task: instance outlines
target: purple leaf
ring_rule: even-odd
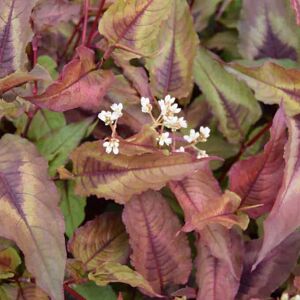
[[[148,191],[139,196],[133,197],[131,201],[125,205],[123,216],[123,220],[130,237],[130,242],[133,252],[131,256],[131,261],[136,270],[150,283],[156,293],[161,294],[169,284],[186,284],[192,267],[190,250],[186,236],[183,233],[177,234],[180,229],[179,219],[173,214],[166,201],[158,192]]]
[[[239,299],[246,300],[252,297],[267,297],[279,286],[286,280],[297,262],[300,249],[300,232],[295,232],[287,238],[267,255],[257,266],[255,270],[251,272],[251,268],[257,257],[257,255],[261,246],[261,240],[254,240],[249,242],[246,246],[246,252],[244,266],[244,270],[241,278],[241,282],[238,295]]]
[[[289,139],[285,148],[285,152],[284,156],[285,160],[285,166],[283,182],[273,207],[269,215],[264,223],[264,238],[262,247],[260,251],[256,262],[254,268],[267,256],[269,252],[277,246],[287,237],[300,226],[300,208],[299,204],[300,194],[299,184],[300,178],[300,114],[292,118],[287,118],[287,122],[289,131]]]
[[[266,145],[263,153],[254,156],[242,161],[235,163],[229,173],[230,185],[230,189],[239,195],[242,199],[241,207],[246,207],[258,205],[262,205],[262,206],[248,210],[248,214],[253,218],[256,218],[269,211],[272,207],[281,184],[283,175],[284,165],[284,160],[283,156],[284,152],[284,146],[287,140],[285,118],[282,110],[280,108],[274,118],[272,127],[270,131],[271,136],[270,140]]]

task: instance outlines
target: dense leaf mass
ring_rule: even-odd
[[[300,0],[0,0],[0,300],[69,300],[140,300],[155,299],[178,300],[300,300],[300,294],[300,77]]]

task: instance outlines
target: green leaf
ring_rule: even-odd
[[[9,278],[14,277],[14,273],[17,267],[21,264],[21,260],[19,254],[14,248],[10,247],[1,251],[0,252],[0,279],[5,279]]]
[[[93,282],[83,283],[85,284],[76,285],[72,285],[72,288],[87,300],[94,300],[98,299],[105,300],[117,300],[117,297],[113,290],[110,286],[98,286]]]
[[[50,175],[54,175],[58,167],[65,164],[71,151],[72,151],[77,147],[81,140],[85,137],[89,127],[93,121],[93,118],[89,118],[77,123],[73,123],[66,126],[60,128],[54,132],[43,137],[36,142],[36,145],[39,151],[49,162],[49,171]]]
[[[40,109],[35,115],[30,126],[28,133],[28,138],[33,141],[37,141],[47,135],[53,133],[58,129],[62,127],[66,126],[66,121],[63,113],[55,112],[44,109]]]
[[[39,64],[45,68],[47,69],[51,76],[53,80],[57,79],[58,75],[57,69],[57,64],[55,60],[49,56],[47,55],[42,55],[38,57],[38,64]]]
[[[207,100],[214,114],[219,122],[219,129],[231,143],[237,143],[244,140],[251,125],[255,123],[259,119],[261,112],[259,105],[249,88],[244,83],[239,81],[225,70],[220,62],[214,59],[212,55],[202,47],[200,47],[194,66],[194,74],[196,83],[199,85]]]
[[[61,195],[60,207],[63,213],[65,219],[65,223],[66,229],[65,228],[66,235],[70,238],[73,234],[75,230],[83,221],[85,217],[85,213],[86,199],[85,197],[81,197],[74,194],[74,182],[70,181],[58,181],[56,184]]]

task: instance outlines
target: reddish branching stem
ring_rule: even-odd
[[[68,285],[71,284],[67,282],[62,286],[64,286],[64,290],[69,294],[75,299],[80,300],[85,300],[85,298],[83,297],[74,290]]]
[[[96,34],[97,29],[101,14],[103,10],[106,0],[101,0],[99,6],[95,19],[92,25],[91,30],[88,37],[87,42],[87,46],[90,46],[91,43]]]

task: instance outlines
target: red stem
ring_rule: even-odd
[[[32,40],[32,44],[33,58],[32,67],[34,67],[36,65],[38,56],[38,37],[36,36],[34,36]],[[38,84],[36,80],[34,82],[33,92],[32,90],[34,96],[37,95],[38,91]]]
[[[87,42],[87,46],[89,46],[95,35],[95,33],[97,30],[98,25],[103,8],[105,4],[106,0],[101,0],[98,11],[97,12],[96,17],[92,25],[91,31],[90,31]]]
[[[83,23],[83,18],[80,18],[80,19],[74,28],[73,32],[68,41],[62,54],[59,58],[62,59],[66,54],[73,40],[78,32],[79,32],[82,21]]]
[[[89,0],[84,0],[84,19],[83,23],[82,38],[82,45],[85,45],[87,32],[88,15],[89,11]]]
[[[87,300],[79,294],[68,285],[68,283],[65,283],[64,286],[64,290],[68,292],[74,299],[81,300]]]

